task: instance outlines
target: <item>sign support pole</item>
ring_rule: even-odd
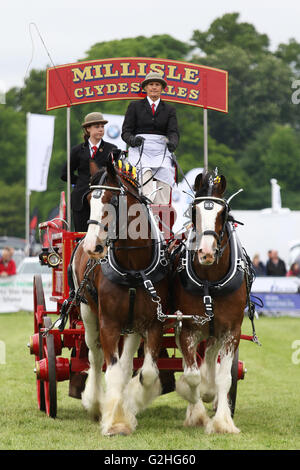
[[[203,102],[204,106],[203,111],[203,121],[204,141],[204,161],[203,165],[204,167],[204,171],[207,172],[208,170],[208,133],[207,112],[207,74],[205,71],[203,74],[203,79],[202,84],[203,88],[202,93],[203,91]]]
[[[67,135],[67,218],[68,228],[70,232],[71,230],[71,200],[70,196],[71,186],[70,162],[70,131],[70,113],[71,107],[69,106],[71,105],[67,106],[67,117],[66,121]]]
[[[26,161],[26,179],[25,200],[25,228],[26,250],[26,256],[29,256],[30,240],[29,241],[30,235],[30,195],[31,193],[28,187],[29,186],[28,179],[28,134],[27,132],[27,140]],[[30,117],[31,112],[30,114],[29,111],[26,116],[27,118],[27,130],[28,128],[28,124]]]
[[[207,112],[207,108],[204,108],[203,113],[203,119],[204,137],[204,168],[205,172],[208,171],[208,127]]]

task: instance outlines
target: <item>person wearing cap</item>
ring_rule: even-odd
[[[143,186],[143,193],[150,198],[153,203],[158,204],[169,204],[171,199],[171,189],[175,183],[175,176],[176,168],[172,155],[177,147],[179,140],[179,133],[175,108],[161,99],[161,92],[166,88],[167,84],[162,75],[156,72],[149,72],[141,84],[141,85],[147,96],[141,100],[134,101],[130,103],[126,112],[122,128],[122,139],[129,145],[128,154],[128,159],[131,164],[137,167]]]
[[[93,112],[86,115],[82,124],[83,132],[84,142],[77,145],[71,149],[70,160],[70,172],[71,182],[73,189],[71,196],[71,206],[74,226],[74,230],[80,232],[87,232],[87,224],[90,214],[90,207],[88,202],[84,196],[89,187],[90,175],[90,160],[93,159],[99,168],[104,167],[112,151],[118,147],[103,140],[104,132],[104,126],[108,121],[104,119],[100,112]],[[67,162],[63,167],[61,177],[62,181],[67,181]]]

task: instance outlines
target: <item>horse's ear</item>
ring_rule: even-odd
[[[195,192],[199,191],[202,186],[203,182],[203,174],[201,173],[197,175],[195,179],[194,186],[194,190]]]
[[[226,180],[225,176],[221,175],[219,176],[218,176],[215,178],[219,181],[215,182],[215,186],[216,192],[219,196],[223,196],[224,193],[226,188]]]
[[[106,164],[108,176],[109,174],[111,177],[115,177],[116,176],[116,172],[113,157],[111,153],[108,159]]]

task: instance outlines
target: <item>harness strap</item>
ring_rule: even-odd
[[[205,315],[207,316],[209,323],[209,333],[210,337],[214,337],[214,319],[213,304],[213,300],[209,293],[209,285],[208,281],[205,281],[204,286],[204,293],[203,300],[205,311]]]
[[[217,239],[218,241],[220,236],[214,231],[212,230],[204,230],[206,231],[202,232],[202,235],[211,235]]]
[[[105,225],[98,221],[94,219],[90,219],[87,221],[87,225],[94,224],[99,226],[103,229],[106,229],[104,228],[108,225],[107,224]]]
[[[156,301],[159,299],[160,299],[157,293],[151,280],[147,278],[144,271],[140,271],[140,274],[143,280],[143,283],[146,290],[155,301]]]
[[[128,292],[129,294],[129,301],[128,318],[128,322],[127,327],[122,330],[123,333],[125,334],[129,334],[133,333],[134,312],[134,307],[136,295],[136,289],[134,288],[129,288]]]

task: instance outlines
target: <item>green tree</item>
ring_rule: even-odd
[[[297,132],[288,125],[275,125],[273,124],[258,131],[254,138],[246,147],[240,156],[239,163],[244,172],[248,178],[245,188],[244,188],[247,193],[246,208],[256,209],[266,207],[270,205],[270,180],[275,177],[282,189],[282,200],[287,202],[290,209],[298,209],[300,199],[298,195],[300,188],[299,178],[300,170],[300,138]],[[285,200],[286,192],[288,197]]]
[[[9,184],[5,184],[2,180],[1,184],[0,211],[1,216],[0,219],[0,235],[14,236],[24,238],[25,230],[25,186],[19,183]]]
[[[269,139],[267,148],[265,153],[262,154],[262,162],[264,165],[266,174],[276,178],[282,185],[283,189],[288,188],[291,190],[300,191],[300,185],[299,177],[300,173],[300,138],[290,126],[282,126],[276,125],[272,134]]]
[[[239,17],[239,13],[228,13],[213,21],[208,30],[204,32],[197,30],[194,31],[192,39],[197,47],[207,55],[214,54],[215,50],[223,49],[226,44],[242,49],[252,55],[268,52],[269,43],[269,39],[267,35],[258,33],[252,24],[243,22],[241,23],[238,22]]]
[[[14,107],[14,109],[19,110],[25,113],[29,112],[39,114],[46,114],[46,70],[41,70],[31,69],[29,76],[25,80],[24,86],[20,88],[13,88],[8,91],[6,98],[7,105]]]
[[[300,44],[292,37],[287,44],[281,43],[275,52],[276,57],[280,58],[282,60],[291,67],[291,69],[295,74],[300,75]]]
[[[143,36],[139,36],[135,38],[127,38],[123,39],[97,43],[88,50],[86,59],[102,59],[116,57],[149,57],[170,59],[177,60],[182,60],[187,54],[191,48],[190,45],[174,38],[166,34],[161,35],[155,35],[149,38]]]
[[[26,145],[25,141],[26,131],[26,118],[23,112],[17,112],[9,106],[0,106],[0,164],[1,170],[0,181],[4,181],[7,184],[12,184],[17,182],[20,184],[25,185],[25,165]]]
[[[282,124],[289,123],[295,123],[297,119],[296,109],[291,102],[291,68],[285,61],[268,50],[269,41],[266,35],[258,33],[253,26],[247,23],[238,23],[239,13],[225,15],[213,22],[207,32],[195,31],[192,38],[196,46],[202,51],[202,55],[194,55],[193,61],[227,70],[229,74],[229,115],[215,114],[210,124],[210,132],[212,137],[230,147],[239,151],[252,139],[256,132],[264,126],[274,122]]]

